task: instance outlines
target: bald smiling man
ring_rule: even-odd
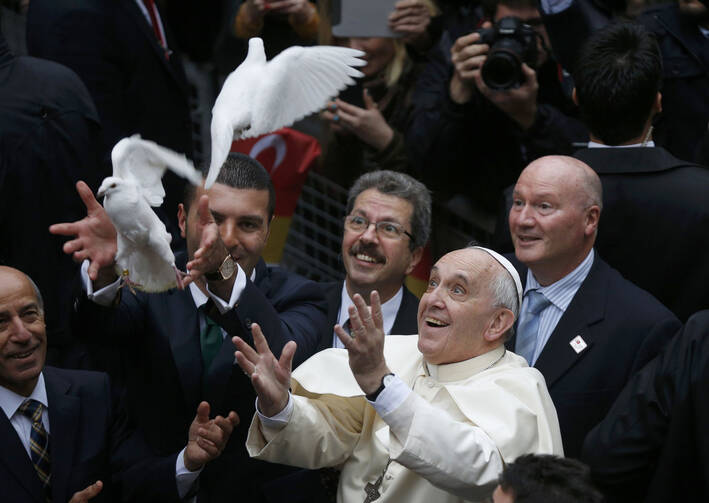
[[[632,374],[650,360],[678,329],[681,324],[674,315],[650,294],[630,283],[601,259],[593,250],[602,210],[602,191],[600,179],[589,166],[574,158],[562,156],[547,156],[532,162],[521,174],[514,188],[509,224],[520,275],[524,283],[524,295],[515,337],[507,345],[543,374],[558,413],[565,453],[569,457],[578,457],[586,433],[603,418],[613,401]]]

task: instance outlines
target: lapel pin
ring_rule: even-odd
[[[570,341],[570,345],[577,354],[581,353],[587,346],[587,344],[579,334],[575,338]]]

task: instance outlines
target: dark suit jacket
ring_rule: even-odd
[[[132,293],[124,288],[118,308],[104,308],[88,300],[83,293],[77,296],[75,326],[85,340],[102,346],[115,345],[122,356],[123,369],[111,369],[120,375],[126,390],[129,416],[139,424],[150,444],[162,454],[177,451],[182,446],[199,401],[206,400],[211,404],[213,415],[236,411],[241,420],[220,458],[209,464],[200,478],[203,501],[261,501],[267,481],[281,474],[284,468],[249,458],[244,445],[250,419],[254,413],[255,394],[248,378],[236,364],[231,337],[237,335],[252,344],[249,328],[253,321],[260,325],[274,354],[278,357],[284,345],[292,339],[298,344],[294,366],[314,353],[325,327],[326,308],[319,285],[278,268],[267,268],[261,260],[256,267],[256,284],[248,280],[237,307],[222,316],[214,309],[210,314],[228,333],[203,383],[198,313],[189,291],[172,290],[158,294]],[[177,266],[184,269],[185,255],[177,255]]]
[[[709,260],[706,253],[709,248],[709,169],[679,160],[661,148],[619,148],[615,149],[583,149],[574,155],[597,171],[602,180],[604,205],[596,243],[596,247],[606,260],[629,280],[656,297],[683,321],[696,311],[709,307],[709,289],[706,284],[709,277]]]
[[[599,148],[578,150],[575,156],[593,168],[599,175],[603,188],[603,208],[595,246],[611,266],[617,269],[628,279],[657,298],[683,321],[696,311],[709,307],[709,290],[706,286],[706,280],[709,276],[709,261],[706,255],[709,243],[709,169],[677,159],[661,147],[647,148]],[[509,210],[511,206],[512,188],[505,190],[506,208],[500,210],[494,241],[495,247],[505,252],[513,250],[508,223]]]
[[[44,296],[48,336],[48,363],[60,366],[76,366],[78,362],[70,332],[71,284],[79,268],[62,250],[64,238],[50,234],[47,229],[51,223],[77,221],[87,213],[73,186],[79,180],[85,180],[93,190],[97,190],[101,179],[109,174],[111,170],[101,171],[99,164],[100,127],[97,113],[87,90],[79,78],[69,69],[56,63],[29,57],[15,57],[11,55],[4,39],[0,33],[0,236],[0,263],[20,269],[34,279]]]
[[[603,418],[613,401],[632,374],[653,357],[679,328],[681,324],[672,313],[649,294],[635,286],[610,267],[596,254],[591,270],[557,324],[534,366],[543,374],[558,414],[565,455],[569,457],[579,457],[585,434]],[[578,335],[588,344],[586,349],[577,354],[569,342]],[[514,259],[522,280],[526,283],[527,268]],[[514,350],[515,338],[508,342],[508,349]]]
[[[128,428],[125,417],[112,394],[108,376],[98,372],[76,371],[45,367],[43,373],[47,392],[50,432],[52,503],[66,503],[74,493],[99,480],[104,482],[104,490],[91,502],[132,501],[179,501],[175,479],[176,454],[161,459],[154,457],[141,436]],[[0,484],[3,500],[14,503],[45,503],[41,484],[28,455],[9,420],[0,412]]]
[[[655,121],[655,141],[680,158],[696,160],[699,141],[706,130],[709,119],[709,95],[706,91],[709,86],[709,40],[703,36],[696,21],[681,15],[676,2],[668,2],[663,5],[655,5],[636,17],[635,21],[651,31],[657,39],[663,62],[663,75],[662,94],[663,112]],[[561,13],[544,16],[544,22],[555,54],[566,69],[573,70],[578,52],[591,33],[607,24],[612,16],[598,7],[601,2],[590,0],[574,0],[570,7]]]
[[[402,301],[392,327],[391,334],[400,335],[418,334],[417,316],[419,299],[404,286]],[[328,304],[327,319],[327,324],[330,331],[323,334],[318,347],[318,351],[332,347],[333,339],[333,327],[337,322],[342,301],[342,290],[343,282],[335,282],[321,283]]]
[[[164,51],[158,43],[152,28],[134,0],[36,0],[30,6],[27,18],[27,38],[29,55],[59,62],[74,70],[84,82],[94,101],[103,126],[103,157],[108,163],[111,149],[122,138],[138,133],[144,138],[152,140],[163,146],[193,157],[193,144],[189,102],[190,92],[179,55],[176,51],[166,60]],[[167,194],[160,215],[166,222],[175,242],[180,242],[179,232],[176,228],[176,210],[184,189],[184,180],[169,171],[162,180]],[[165,15],[161,11],[169,49],[176,50]]]
[[[709,310],[695,314],[666,347],[662,353],[632,377],[616,400],[605,419],[589,433],[584,444],[582,459],[590,465],[594,482],[605,492],[608,503],[690,501],[694,502],[709,501],[709,436],[705,433],[709,420],[709,404],[707,400],[709,385]]]

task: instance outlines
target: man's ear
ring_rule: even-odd
[[[573,103],[577,106],[579,105],[577,95],[576,88],[574,87],[572,91],[572,99]]]
[[[655,115],[661,113],[662,111],[662,94],[658,91],[656,96],[655,101],[653,104],[653,112]]]
[[[180,229],[180,234],[182,238],[186,238],[186,226],[187,212],[184,207],[183,203],[178,203],[178,225]]]
[[[411,252],[412,256],[411,260],[406,270],[406,275],[410,274],[414,269],[420,261],[423,255],[424,247],[418,247]]]
[[[486,341],[492,343],[496,342],[500,340],[504,340],[504,336],[513,325],[515,320],[514,314],[508,308],[498,308],[483,335]]]
[[[588,235],[594,234],[597,230],[599,222],[601,211],[599,205],[591,205],[586,211],[586,219],[585,224],[586,228],[585,230],[585,234]]]

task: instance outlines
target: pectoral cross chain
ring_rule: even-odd
[[[374,483],[367,483],[364,489],[367,496],[363,503],[370,503],[380,498],[381,494],[380,495],[379,489],[383,481],[384,476],[388,467],[391,462],[391,459],[389,459],[382,473]]]

